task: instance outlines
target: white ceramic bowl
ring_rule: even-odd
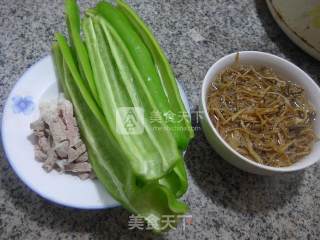
[[[220,135],[211,121],[207,109],[207,96],[210,85],[218,73],[233,63],[235,59],[236,53],[233,53],[222,58],[211,67],[206,75],[202,86],[200,107],[202,128],[208,140],[214,149],[226,160],[233,165],[245,171],[262,175],[270,175],[289,172],[292,172],[304,169],[310,166],[318,161],[320,157],[320,141],[316,142],[311,153],[291,166],[278,168],[259,164],[243,156],[233,149]],[[317,136],[320,136],[320,89],[316,83],[303,71],[295,65],[284,59],[267,53],[252,51],[240,52],[240,62],[243,64],[248,64],[256,66],[263,66],[270,67],[282,77],[298,84],[304,88],[310,102],[314,105],[317,116],[314,124],[314,128]]]

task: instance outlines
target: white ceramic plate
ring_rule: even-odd
[[[291,40],[299,46],[305,51],[320,61],[320,1],[318,0],[267,0],[268,6],[275,20],[281,28],[287,35]]]
[[[2,122],[2,140],[5,152],[8,160],[13,169],[23,182],[35,192],[48,200],[65,206],[84,209],[99,209],[115,207],[119,205],[106,191],[98,180],[89,180],[83,181],[74,176],[59,173],[55,171],[47,173],[42,169],[42,164],[36,161],[34,155],[33,146],[30,140],[28,139],[31,135],[30,123],[39,118],[39,102],[43,99],[58,98],[58,90],[57,81],[51,56],[47,56],[28,69],[22,77],[18,81],[11,92],[5,105]],[[185,94],[181,91],[182,98],[188,110],[189,108]]]

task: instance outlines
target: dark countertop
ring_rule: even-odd
[[[52,204],[32,192],[19,180],[10,167],[1,149],[0,170],[0,239],[149,239],[153,238],[166,239],[319,239],[320,233],[320,165],[318,164],[300,173],[275,177],[265,177],[248,174],[233,167],[220,158],[211,148],[199,129],[186,154],[190,186],[185,198],[194,221],[183,230],[182,225],[160,237],[148,232],[128,230],[128,212],[121,208],[102,211],[85,211],[66,208]],[[272,53],[292,61],[313,77],[316,81],[320,82],[320,63],[309,56],[293,44],[279,28],[271,17],[264,0],[237,1],[233,0],[138,0],[129,1],[152,28],[173,65],[177,78],[184,88],[190,101],[193,111],[197,110],[199,99],[201,83],[208,69],[216,60],[229,53],[241,50],[257,50]],[[26,69],[49,52],[54,32],[65,29],[63,14],[63,1],[35,0],[0,0],[0,109],[2,113],[4,101],[17,80]],[[88,7],[92,1],[80,1],[82,7]],[[195,116],[193,120],[194,125],[198,124]]]

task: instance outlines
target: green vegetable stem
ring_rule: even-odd
[[[178,86],[169,63],[159,45],[150,31],[133,10],[122,1],[117,1],[118,5],[115,7],[105,1],[97,4],[96,8],[88,10],[86,16],[81,20],[78,6],[75,0],[65,0],[65,10],[69,36],[69,41],[60,33],[55,34],[56,41],[52,46],[52,53],[57,77],[60,85],[66,97],[72,101],[82,137],[87,147],[89,158],[95,173],[108,192],[124,207],[133,213],[142,217],[158,232],[165,230],[165,226],[161,220],[162,216],[172,216],[177,225],[180,214],[184,214],[189,208],[178,199],[187,191],[188,184],[186,170],[182,154],[193,135],[191,124],[180,96]],[[153,112],[183,114],[182,121],[165,121],[164,116],[160,114],[158,121],[152,121],[149,117]]]
[[[184,150],[193,136],[193,131],[180,96],[176,81],[174,77],[169,64],[159,46],[151,33],[142,22],[135,14],[132,10],[127,7],[123,2],[118,1],[119,6],[115,7],[106,2],[101,2],[97,4],[96,11],[104,17],[115,29],[127,47],[146,85],[158,108],[159,112],[163,114],[168,113],[172,113],[174,116],[183,115],[181,122],[175,119],[166,122],[170,128],[175,138],[180,149]]]

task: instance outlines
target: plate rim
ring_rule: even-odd
[[[269,11],[270,11],[273,18],[284,33],[298,46],[305,52],[317,60],[320,61],[320,51],[310,44],[308,44],[303,40],[302,36],[299,35],[292,29],[290,27],[279,15],[273,4],[273,0],[266,0]]]
[[[8,151],[7,142],[4,137],[5,117],[4,117],[10,110],[10,99],[12,98],[12,94],[15,92],[17,87],[24,77],[26,75],[33,71],[33,70],[37,65],[53,57],[49,54],[41,58],[25,70],[14,84],[7,97],[4,104],[3,113],[1,121],[1,141],[3,148],[4,153],[4,157],[8,162],[13,171],[22,183],[39,196],[49,202],[57,205],[76,209],[91,210],[98,210],[114,208],[121,206],[120,204],[113,204],[102,206],[89,206],[87,207],[83,205],[71,204],[66,202],[60,201],[58,199],[47,196],[47,194],[37,190],[38,189],[32,185],[28,180],[23,177],[17,169],[17,167],[12,160]]]

